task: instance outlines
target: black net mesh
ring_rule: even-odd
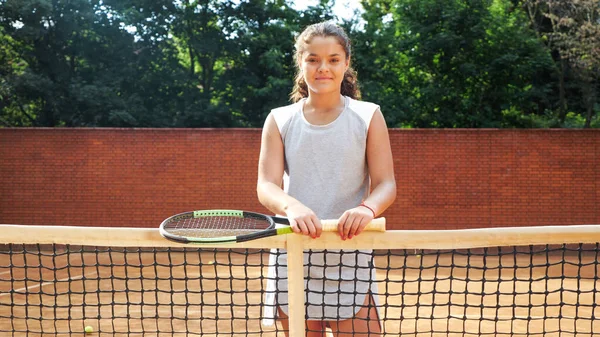
[[[336,333],[358,336],[529,336],[592,336],[600,333],[598,315],[598,244],[580,244],[489,248],[462,250],[427,250],[323,251],[306,253],[305,264],[307,288],[306,305],[307,328],[310,333]],[[5,244],[0,247],[0,336],[61,336],[84,335],[86,326],[93,328],[92,336],[281,336],[287,334],[285,316],[280,316],[275,326],[263,326],[264,309],[274,305],[287,306],[285,302],[266,302],[269,281],[278,286],[287,283],[286,273],[269,273],[270,250],[255,249],[161,248],[122,248],[63,245],[31,245]],[[355,314],[352,319],[339,319],[348,307]],[[311,256],[314,254],[342,256],[332,259]],[[311,316],[320,311],[324,314],[324,321]],[[284,268],[275,262],[271,259],[272,268]],[[342,275],[343,282],[331,276]]]

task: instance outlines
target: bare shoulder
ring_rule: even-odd
[[[388,129],[387,124],[383,115],[379,107],[374,111],[369,128],[369,134],[371,134],[371,132],[379,133],[384,132],[386,136],[388,132]]]

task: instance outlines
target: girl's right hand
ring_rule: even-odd
[[[309,208],[300,203],[298,203],[288,207],[286,211],[286,215],[289,220],[292,230],[296,233],[300,233],[316,238],[320,237],[322,230],[322,226],[319,219],[313,211]]]

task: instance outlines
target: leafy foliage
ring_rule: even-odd
[[[334,0],[322,0],[315,6],[296,11],[286,0],[0,0],[0,126],[191,127],[260,127],[271,108],[288,104],[295,71],[293,60],[293,39],[307,24],[336,18],[332,11]],[[352,66],[357,70],[363,98],[380,104],[389,127],[597,127],[600,104],[598,100],[598,39],[599,34],[598,7],[593,6],[594,0],[576,0],[571,7],[551,7],[558,2],[543,0],[362,0],[363,14],[341,22],[353,40]]]
[[[575,89],[575,95],[580,98],[581,106],[579,110],[585,110],[584,127],[590,127],[597,110],[600,73],[600,3],[596,0],[553,1],[547,0],[529,0],[525,2],[532,25],[538,34],[556,54],[560,79],[559,83],[563,108],[560,114],[560,120],[564,123],[567,117],[565,93],[568,89],[564,80],[567,70],[572,77],[571,87]]]

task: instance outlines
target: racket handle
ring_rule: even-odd
[[[384,217],[380,217],[372,220],[364,229],[366,231],[374,231],[385,232],[386,228],[386,221]],[[322,232],[338,232],[338,219],[335,220],[321,220],[322,228]]]

